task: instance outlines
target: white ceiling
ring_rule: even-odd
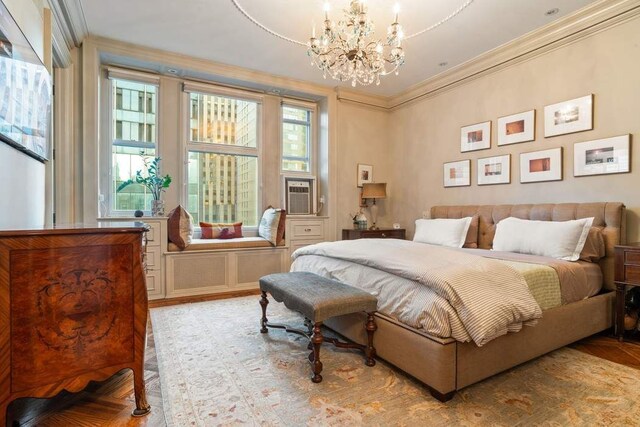
[[[265,32],[243,16],[229,0],[79,0],[91,34],[188,55],[274,74],[336,87],[338,82],[323,79],[319,70],[311,67],[305,48],[280,39]],[[392,75],[383,78],[380,86],[357,87],[358,90],[388,96],[397,94],[410,87],[451,67],[462,63],[589,4],[595,0],[475,0],[465,11],[438,28],[405,42],[406,64],[401,68],[399,76]],[[313,21],[320,27],[323,17],[323,0],[237,0],[247,12],[268,27],[288,37],[305,42],[310,34]],[[443,19],[464,3],[464,0],[397,0],[400,7],[400,21],[407,34],[412,34]],[[376,25],[378,34],[385,34],[387,26],[391,23],[394,0],[367,0],[367,4]],[[330,17],[336,19],[349,0],[331,0],[332,10]],[[545,11],[558,7],[559,13],[546,17]]]

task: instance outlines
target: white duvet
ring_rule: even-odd
[[[459,341],[474,341],[478,346],[506,333],[519,331],[525,324],[534,324],[541,315],[541,310],[531,294],[523,277],[516,271],[497,261],[436,246],[395,239],[363,239],[358,240],[323,243],[302,248],[293,253],[294,262],[291,271],[310,271],[368,291],[378,297],[378,311],[389,314],[412,327],[421,328],[427,333],[442,337],[451,337]]]

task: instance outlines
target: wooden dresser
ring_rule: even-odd
[[[79,392],[92,380],[101,381],[126,368],[133,369],[136,406],[134,415],[146,415],[150,409],[146,401],[143,370],[148,306],[142,255],[144,247],[143,237],[147,227],[142,224],[113,224],[19,231],[0,231],[0,426],[6,425],[7,407],[12,400],[22,397],[51,397],[63,390]]]

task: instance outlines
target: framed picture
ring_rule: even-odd
[[[491,121],[481,123],[467,126],[461,128],[461,152],[467,152],[485,149],[489,149],[491,145]]]
[[[624,173],[630,172],[630,135],[625,135],[579,143],[574,144],[574,177],[582,176]]]
[[[443,181],[444,187],[450,187],[471,186],[470,172],[471,162],[469,159],[460,161],[444,163],[443,172]]]
[[[359,164],[357,166],[357,186],[362,187],[366,183],[373,183],[373,165]]]
[[[535,110],[531,110],[525,112],[499,118],[497,122],[497,132],[498,146],[526,142],[535,140]]]
[[[562,147],[557,148],[520,154],[520,183],[526,183],[562,180]]]
[[[510,183],[510,154],[506,155],[483,158],[478,159],[477,178],[478,176],[478,185],[506,184]]]
[[[589,95],[583,97],[547,106],[544,109],[544,119],[545,137],[549,137],[566,134],[589,130],[593,130],[593,95]]]

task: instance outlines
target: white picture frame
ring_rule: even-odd
[[[491,148],[491,121],[465,126],[461,128],[460,142],[461,152],[466,152],[487,149]]]
[[[544,126],[545,138],[584,131],[593,130],[593,93],[586,96],[550,105],[544,107]]]
[[[535,110],[531,110],[499,118],[497,121],[497,145],[500,146],[519,143],[527,142],[535,140]]]
[[[463,160],[444,163],[443,170],[443,184],[445,188],[450,187],[471,186],[471,160]]]
[[[373,166],[366,164],[357,164],[357,187],[361,188],[365,183],[373,183]]]
[[[483,158],[479,158],[477,161],[477,185],[509,184],[511,180],[510,161],[512,155],[508,154],[507,155],[495,156]]]
[[[528,183],[554,181],[559,181],[563,179],[563,151],[562,147],[525,153],[520,153],[520,183]]]
[[[625,135],[577,143],[574,144],[574,176],[579,177],[584,176],[626,173],[630,172],[631,138],[630,134]]]

